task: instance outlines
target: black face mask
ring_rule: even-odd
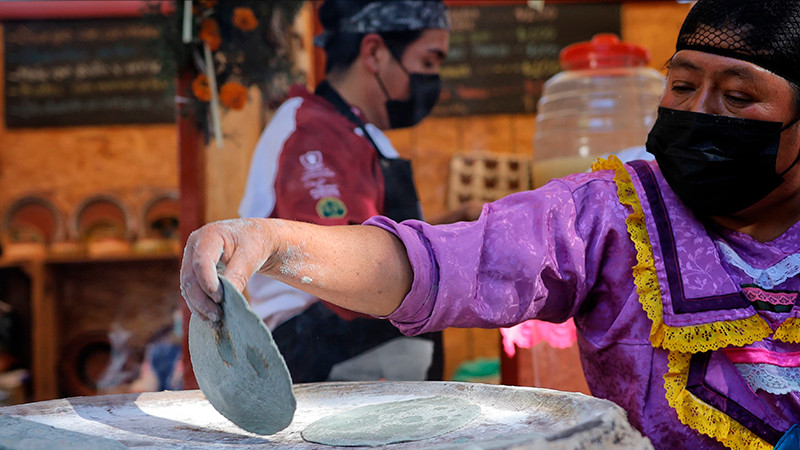
[[[380,86],[387,98],[385,104],[388,116],[390,128],[394,129],[414,126],[429,114],[437,102],[441,92],[441,80],[439,74],[431,74],[409,73],[398,59],[393,55],[400,67],[409,77],[409,90],[410,94],[408,100],[393,100],[376,72],[375,76]]]
[[[782,131],[794,124],[796,120],[784,127],[782,123],[738,118],[675,110],[659,107],[657,121],[648,136],[646,147],[648,152],[654,155],[664,177],[681,201],[697,214],[703,216],[721,216],[733,214],[753,205],[768,195],[783,182],[783,177],[797,162],[797,158],[789,168],[780,174],[776,173],[776,160]]]

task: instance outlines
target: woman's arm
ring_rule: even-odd
[[[191,310],[203,317],[215,321],[219,319],[221,295],[216,267],[225,267],[220,271],[241,291],[252,274],[257,271],[298,288],[322,299],[351,310],[369,314],[387,316],[397,308],[410,289],[413,275],[404,246],[393,234],[379,228],[370,226],[323,226],[277,219],[234,219],[209,224],[192,233],[185,247],[181,270],[181,291]]]

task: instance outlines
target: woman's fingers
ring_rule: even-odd
[[[181,289],[187,303],[192,311],[212,320],[218,320],[221,311],[217,303],[222,302],[222,293],[217,273],[222,273],[239,291],[243,291],[250,276],[260,268],[269,256],[268,243],[271,238],[268,231],[269,227],[258,221],[249,219],[234,219],[209,224],[193,232],[187,240],[181,270]]]
[[[205,228],[201,228],[190,235],[185,248],[182,262],[180,278],[181,282],[181,292],[191,311],[198,314],[203,318],[218,321],[221,311],[217,303],[221,301],[219,282],[217,277],[216,266],[221,254],[222,240],[211,231]]]

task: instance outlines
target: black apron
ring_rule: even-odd
[[[286,362],[295,383],[326,381],[334,365],[352,358],[393,339],[403,336],[396,327],[386,320],[360,318],[352,320],[343,319],[320,302],[315,302],[311,307],[276,328],[272,334]],[[413,179],[410,161],[399,158],[386,158],[380,151],[361,120],[353,113],[351,108],[331,86],[327,81],[322,81],[314,93],[325,99],[335,107],[337,111],[359,128],[378,154],[380,166],[385,185],[384,215],[398,222],[405,220],[422,218],[419,202]],[[433,360],[428,371],[428,380],[443,380],[443,347],[441,331],[416,336],[432,341],[434,346]]]

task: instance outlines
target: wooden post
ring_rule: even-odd
[[[195,112],[189,102],[192,97],[191,84],[196,72],[190,61],[184,61],[182,66],[178,70],[178,91],[177,114],[179,157],[180,214],[179,223],[181,239],[184,246],[192,231],[202,226],[205,222],[205,137],[203,132],[200,128],[198,118],[194,116]],[[183,343],[182,348],[184,372],[184,389],[197,389],[197,385],[188,351],[188,326],[191,313],[185,303],[181,301],[183,316]]]
[[[25,262],[21,267],[30,279],[31,287],[32,359],[33,397],[36,402],[58,398],[59,393],[56,364],[58,351],[57,344],[59,334],[57,304],[51,278],[50,273],[43,260],[38,259]]]

